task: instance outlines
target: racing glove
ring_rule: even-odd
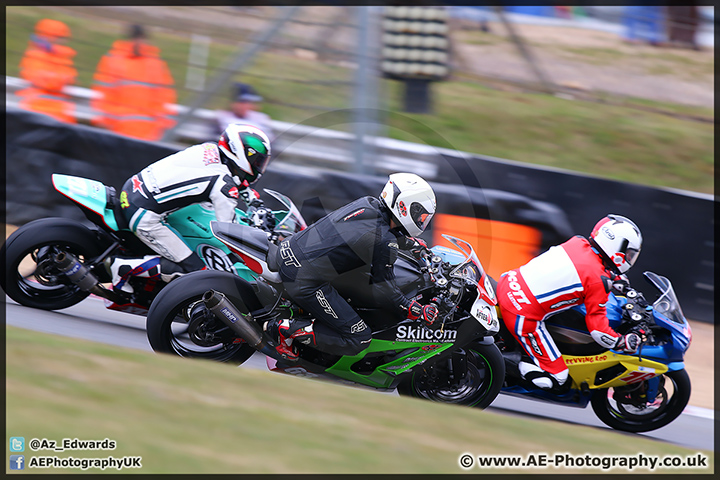
[[[240,196],[248,207],[260,208],[264,206],[264,202],[260,198],[260,194],[255,190],[249,186],[245,180],[242,185],[242,188],[239,193]]]
[[[621,350],[625,353],[635,353],[639,346],[641,340],[640,336],[634,333],[628,333],[628,334],[621,336],[618,340],[614,348],[614,349]]]
[[[630,283],[625,275],[620,275],[615,278],[612,282],[610,291],[616,294],[624,295],[627,290],[630,289]]]
[[[264,207],[264,202],[259,198],[253,198],[249,204],[249,207],[259,208]]]
[[[407,318],[413,320],[421,319],[424,325],[433,328],[438,315],[438,310],[436,305],[432,303],[423,306],[417,301],[413,300],[409,306]]]
[[[423,254],[429,250],[427,244],[423,239],[416,237],[408,237],[408,239],[411,244],[409,251],[417,258],[421,258]]]

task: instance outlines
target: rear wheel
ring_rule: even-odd
[[[505,371],[505,365],[501,353],[494,344],[487,345],[473,344],[464,349],[466,357],[466,371],[463,379],[458,372],[452,372],[452,362],[439,362],[425,371],[414,373],[398,385],[398,393],[402,395],[425,399],[438,402],[485,408],[491,404],[500,392],[504,381]]]
[[[660,377],[657,394],[653,402],[643,401],[644,390],[647,386],[647,381],[615,389],[611,388],[597,391],[591,400],[592,409],[603,423],[615,429],[630,432],[647,432],[663,427],[677,418],[685,408],[689,400],[691,389],[690,379],[685,369],[667,373]]]
[[[62,273],[52,259],[53,255],[62,252],[72,253],[82,263],[87,264],[88,260],[101,254],[103,250],[92,232],[80,224],[74,224],[61,219],[44,219],[29,223],[15,231],[7,240],[3,246],[0,256],[5,262],[5,269],[2,281],[2,286],[8,296],[21,305],[48,310],[58,310],[77,304],[88,296],[89,292],[81,290]]]
[[[171,354],[189,358],[197,358],[226,363],[242,364],[254,354],[254,349],[236,337],[231,330],[211,313],[194,307],[201,305],[201,298],[207,290],[213,289],[226,295],[233,304],[242,309],[245,303],[240,297],[235,283],[237,278],[227,272],[211,271],[200,271],[185,275],[169,283],[154,300],[148,313],[146,327],[149,343],[155,352]]]

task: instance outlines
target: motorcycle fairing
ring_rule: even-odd
[[[52,182],[55,189],[78,204],[84,209],[90,210],[99,216],[108,228],[114,231],[120,230],[112,207],[108,200],[108,194],[107,187],[99,181],[92,180],[74,176],[58,174],[52,174]]]
[[[569,369],[569,375],[573,382],[572,388],[578,389],[585,382],[590,389],[601,389],[625,386],[629,384],[641,382],[663,374],[668,371],[667,365],[647,359],[634,356],[619,354],[612,351],[608,351],[598,355],[577,356],[563,355],[563,358]]]
[[[368,347],[357,355],[353,356],[343,356],[333,365],[325,371],[331,375],[375,388],[392,388],[397,381],[397,377],[445,350],[453,347],[454,343],[418,342],[398,342],[376,339],[372,339]],[[377,366],[368,374],[358,373],[351,368],[367,356],[379,352],[387,352],[388,361]]]
[[[214,236],[223,243],[234,253],[241,257],[249,269],[269,281],[275,283],[281,283],[279,273],[271,270],[268,264],[268,254],[271,245],[266,232],[250,226],[227,222],[212,221],[210,224],[211,230]]]

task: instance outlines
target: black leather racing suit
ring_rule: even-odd
[[[405,318],[411,301],[398,288],[394,279],[393,265],[397,257],[397,248],[409,248],[411,242],[397,229],[390,229],[391,214],[376,197],[363,197],[325,216],[310,226],[281,243],[278,255],[281,278],[290,297],[302,308],[312,313],[316,320],[314,325],[315,343],[318,349],[329,353],[341,355],[355,355],[366,348],[371,339],[371,331],[355,311],[330,283],[340,275],[356,269],[364,269],[370,272],[374,298],[390,307],[396,306],[399,319]]]

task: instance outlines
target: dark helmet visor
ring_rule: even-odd
[[[409,212],[412,219],[415,225],[423,231],[424,231],[430,222],[433,216],[433,214],[427,211],[427,209],[420,203],[416,202],[412,202]]]

